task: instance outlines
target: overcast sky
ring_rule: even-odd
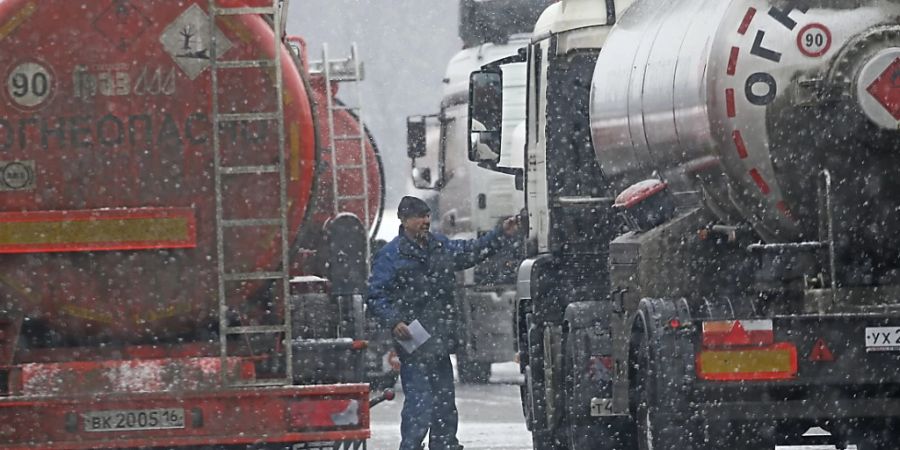
[[[322,42],[328,44],[332,58],[348,56],[351,43],[356,42],[365,65],[366,78],[362,87],[364,118],[375,138],[384,157],[388,191],[386,207],[392,210],[410,186],[409,163],[405,154],[405,120],[408,115],[438,112],[443,76],[447,61],[462,47],[457,32],[458,2],[454,0],[293,0],[290,7],[288,32],[306,38],[311,60],[321,59]]]

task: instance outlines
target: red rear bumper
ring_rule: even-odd
[[[10,397],[0,400],[0,447],[7,449],[82,449],[148,447],[172,447],[206,445],[240,445],[260,443],[294,443],[314,441],[364,441],[370,437],[369,422],[368,386],[364,384],[301,386],[229,389],[205,392],[123,394],[77,397]],[[89,416],[95,418],[98,412],[109,412],[108,416],[116,416],[116,412],[166,410],[184,411],[183,427],[160,429],[142,429],[133,422],[127,430],[90,431]],[[111,426],[115,429],[118,418],[113,417]],[[140,419],[146,422],[146,414],[139,412]]]

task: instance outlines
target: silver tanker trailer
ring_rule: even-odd
[[[568,167],[580,138],[547,139],[544,148],[531,142],[561,127],[554,101],[577,106],[579,82],[566,92],[529,69],[529,143],[526,149],[526,194],[535,249],[521,267],[519,287],[520,349],[528,384],[522,391],[531,426],[543,437],[534,443],[540,449],[587,448],[668,449],[764,448],[809,442],[803,432],[817,425],[832,433],[827,439],[840,447],[852,442],[860,449],[897,449],[900,428],[900,179],[896,175],[900,162],[900,2],[883,0],[847,1],[823,0],[639,0],[618,16],[597,57],[590,90],[590,139],[599,167],[558,172]],[[592,252],[565,240],[588,233],[600,242]],[[473,78],[473,95],[483,91],[496,73],[488,70]],[[564,195],[566,182],[596,187],[589,195]],[[546,246],[533,231],[541,226],[552,230]],[[550,57],[567,56],[558,47],[573,41],[559,39]],[[480,113],[477,99],[472,114],[482,124],[492,122]],[[532,69],[547,54],[531,51]]]

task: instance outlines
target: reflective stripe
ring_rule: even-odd
[[[82,211],[42,211],[7,213],[0,213],[0,253],[17,253],[128,250],[170,248],[196,248],[196,224],[193,210],[189,208],[136,208],[130,209],[90,210]]]
[[[703,350],[697,356],[696,361],[697,373],[700,379],[719,381],[744,380],[764,380],[787,379],[795,377],[797,373],[797,354],[796,347],[789,343],[779,343],[772,346],[757,349],[713,350]]]

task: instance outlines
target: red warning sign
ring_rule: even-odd
[[[869,85],[866,90],[876,100],[897,120],[900,121],[900,57],[898,57],[886,68],[884,72]]]
[[[831,351],[821,337],[815,343],[810,353],[809,358],[810,361],[814,361],[829,362],[834,361],[834,357]]]
[[[142,14],[140,10],[126,0],[114,0],[112,4],[97,17],[93,24],[94,28],[108,39],[122,51],[126,50],[136,38],[137,39],[151,24],[150,20]]]

